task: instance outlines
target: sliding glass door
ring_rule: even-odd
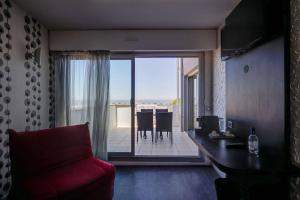
[[[110,120],[108,136],[108,152],[111,154],[122,155],[120,154],[128,155],[132,155],[134,151],[133,135],[134,123],[134,119],[132,114],[134,109],[134,94],[132,89],[133,85],[134,67],[133,68],[134,61],[130,59],[122,59],[117,60],[111,60],[110,65]]]
[[[149,57],[145,58],[141,57],[137,58],[133,57],[129,59],[112,59],[110,63],[110,122],[108,136],[108,152],[110,157],[151,157],[198,157],[198,148],[189,138],[186,132],[181,130],[181,106],[182,102],[181,97],[181,77],[184,72],[182,67],[181,58],[174,57],[166,58],[168,57],[157,58]],[[191,87],[189,94],[192,98],[189,106],[194,114],[197,109],[198,105],[193,103],[198,102],[198,93],[194,92],[197,83],[196,76],[188,80]],[[137,123],[137,115],[152,110],[152,117],[148,118],[141,123],[141,118],[139,118],[140,124]],[[159,112],[169,112],[161,116],[172,116],[169,122],[159,121],[157,117]],[[156,139],[154,137],[156,133],[158,121],[162,124],[161,126],[168,126],[168,131],[160,129]],[[147,122],[153,128],[150,130],[143,128],[142,124]],[[191,128],[194,127],[194,115],[190,115]],[[144,131],[137,134],[137,127]],[[189,70],[196,68],[193,62]],[[151,134],[152,129],[153,138]]]
[[[199,101],[198,88],[198,76],[197,74],[189,77],[188,78],[188,129],[191,130],[198,126],[197,117],[199,116],[198,109],[199,111],[199,107],[198,103]]]
[[[198,92],[199,94],[198,81],[198,75],[194,75],[194,80],[193,85],[194,83],[193,90],[194,88],[193,94],[194,104],[194,108],[193,112],[194,116],[193,120],[194,122],[194,128],[197,127],[198,127],[198,123],[197,119],[199,116],[199,104],[198,106],[199,102],[199,96]]]

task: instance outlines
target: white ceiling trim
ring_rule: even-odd
[[[34,16],[50,30],[67,30],[124,29],[204,29],[217,28],[223,23],[225,18],[228,14],[237,4],[241,0],[37,0],[15,0],[13,1],[30,14]]]

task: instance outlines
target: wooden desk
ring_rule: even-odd
[[[228,175],[236,176],[235,175],[241,176],[258,175],[281,175],[284,171],[284,161],[281,157],[274,155],[267,155],[262,152],[258,157],[254,155],[249,154],[247,148],[237,149],[229,149],[225,147],[228,142],[239,141],[236,139],[210,139],[207,134],[197,134],[193,131],[190,131],[188,134],[191,139],[198,145],[200,151],[206,155],[214,165],[218,167],[222,171]]]

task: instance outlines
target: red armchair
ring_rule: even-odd
[[[32,199],[36,200],[45,199],[60,199],[111,200],[113,196],[114,181],[115,175],[115,166],[95,158],[92,154],[88,124],[80,125],[41,130],[23,133],[18,133],[10,129],[10,151],[12,167],[12,178],[13,182],[12,193],[14,198],[19,199]]]

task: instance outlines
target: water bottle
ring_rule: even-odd
[[[248,138],[248,149],[250,154],[253,154],[258,155],[259,151],[259,141],[255,131],[255,128],[251,128],[250,130],[250,134]]]

